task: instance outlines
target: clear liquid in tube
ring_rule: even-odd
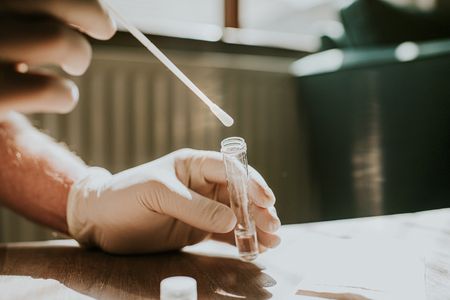
[[[253,230],[243,230],[236,228],[235,231],[235,235],[236,245],[238,249],[241,259],[248,261],[251,261],[257,258],[259,252],[256,232]]]

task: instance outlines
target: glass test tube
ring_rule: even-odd
[[[236,243],[241,259],[248,261],[255,259],[258,254],[258,244],[254,221],[249,209],[250,207],[250,201],[248,195],[248,175],[247,152],[247,147],[244,139],[239,137],[231,137],[224,139],[221,143],[221,151],[223,155],[226,172],[230,200],[230,204],[237,218],[237,224],[234,231]]]

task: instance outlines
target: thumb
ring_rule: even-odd
[[[221,203],[208,198],[201,195],[191,190],[187,190],[191,196],[190,198],[182,197],[179,193],[161,202],[161,208],[165,214],[166,214],[192,226],[204,231],[214,233],[223,233],[230,232],[235,226],[237,221],[236,217],[231,208]]]

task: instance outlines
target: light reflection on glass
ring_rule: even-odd
[[[356,210],[358,215],[378,215],[382,213],[383,190],[383,182],[382,153],[381,144],[382,140],[380,124],[380,114],[376,84],[377,80],[372,74],[367,88],[371,90],[369,93],[370,97],[367,101],[359,101],[357,105],[357,111],[355,111],[354,141],[352,147],[352,152],[353,186],[356,202]]]

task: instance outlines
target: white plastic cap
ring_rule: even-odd
[[[195,279],[190,277],[184,276],[175,276],[173,277],[169,277],[161,281],[160,286],[160,300],[197,300],[197,283]]]

